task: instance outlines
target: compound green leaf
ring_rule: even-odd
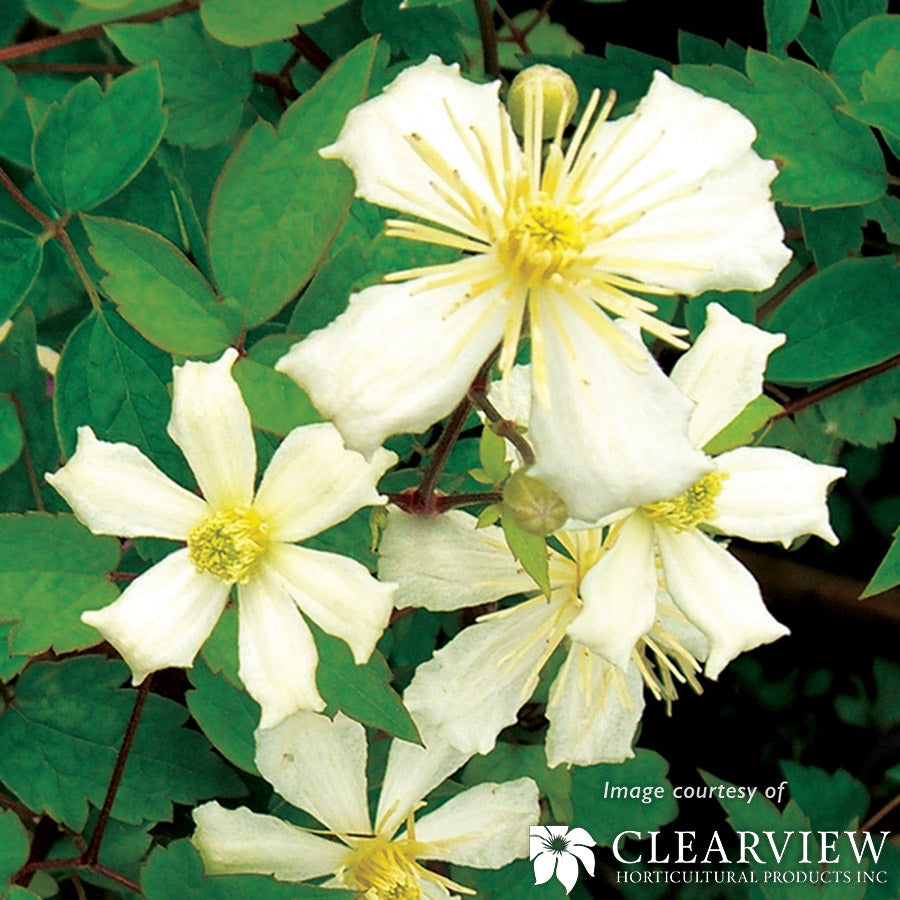
[[[62,652],[85,648],[100,641],[97,631],[80,622],[81,611],[103,607],[115,600],[118,593],[107,574],[115,569],[119,560],[119,544],[115,538],[93,535],[72,516],[33,513],[28,515],[0,514],[0,621],[16,623],[9,637],[9,653],[34,655],[50,648]]]
[[[135,690],[120,688],[130,675],[124,663],[93,655],[52,663],[37,663],[27,668],[17,682],[14,701],[0,716],[0,777],[31,809],[49,812],[52,817],[80,831],[87,821],[89,803],[100,808],[135,699]],[[113,817],[132,824],[172,819],[172,802],[191,804],[213,796],[234,796],[243,792],[243,785],[198,732],[182,727],[189,714],[177,703],[152,694],[147,699],[112,811]]]
[[[37,278],[43,259],[43,243],[37,236],[12,224],[0,222],[0,324],[12,316],[31,288]]]
[[[343,4],[347,0],[267,0],[263,15],[257,0],[204,0],[201,9],[203,24],[214,37],[227,44],[240,47],[247,47],[291,37],[298,27],[318,21],[328,12]]]
[[[143,227],[112,219],[83,216],[83,222],[91,243],[90,252],[97,264],[108,273],[100,284],[117,305],[119,314],[149,341],[167,352],[187,356],[208,356],[221,353],[238,334],[236,318],[226,306],[219,302],[213,290],[200,273],[169,241]]]
[[[39,181],[57,209],[69,211],[90,209],[113,196],[134,178],[151,157],[164,132],[167,118],[162,106],[162,85],[158,67],[149,66],[137,69],[116,79],[105,94],[95,80],[88,78],[71,89],[62,101],[52,103],[35,135],[33,150],[34,168]]]
[[[678,66],[675,70],[676,80],[703,93],[716,97],[736,107],[752,121],[759,134],[754,146],[761,156],[774,159],[780,171],[773,185],[774,198],[792,206],[830,207],[859,204],[874,201],[884,193],[886,184],[884,158],[874,135],[868,127],[838,111],[847,100],[828,75],[798,60],[782,60],[750,49],[747,58],[747,77],[727,67]]]
[[[353,176],[340,161],[321,159],[317,150],[335,139],[348,111],[365,97],[376,59],[377,40],[366,41],[333,66],[320,82],[286,112],[277,130],[264,121],[256,125],[237,148],[218,180],[210,211],[209,232],[211,258],[220,293],[236,301],[244,313],[246,327],[258,324],[275,314],[304,286],[325,254],[343,222],[353,193]]]
[[[770,356],[767,377],[771,380],[784,383],[804,383],[835,378],[881,362],[897,353],[897,335],[900,331],[900,270],[891,257],[842,260],[820,272],[796,289],[765,325],[769,331],[787,333],[787,343]]]
[[[159,65],[169,117],[166,139],[171,143],[201,148],[208,147],[230,138],[240,125],[244,110],[244,103],[252,88],[252,63],[249,52],[222,44],[204,31],[197,14],[188,16],[172,17],[155,24],[128,24],[107,27],[106,32],[122,53],[132,62],[139,65],[155,62]]]

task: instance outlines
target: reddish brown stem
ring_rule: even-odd
[[[554,0],[545,0],[544,4],[527,25],[522,29],[521,34],[526,38],[542,20],[549,10]]]
[[[810,263],[784,287],[763,304],[759,308],[756,313],[756,321],[761,322],[777,309],[790,295],[796,289],[807,280],[816,274],[817,269],[815,263]]]
[[[389,501],[405,512],[415,515],[434,515],[442,513],[450,509],[462,506],[496,503],[502,501],[502,491],[471,492],[458,494],[446,495],[438,493],[433,494],[429,506],[425,508],[417,489],[409,489],[405,491],[385,494]]]
[[[14,71],[38,73],[77,74],[122,74],[130,71],[133,67],[129,65],[119,64],[79,63],[13,63],[8,67]]]
[[[535,455],[529,443],[519,431],[515,422],[504,418],[486,396],[486,389],[477,390],[473,386],[469,392],[469,396],[472,401],[485,415],[490,422],[494,424],[496,434],[510,441],[518,451],[525,466],[533,465],[535,459]]]
[[[45,508],[31,454],[30,443],[26,429],[24,409],[18,396],[14,391],[7,394],[15,408],[23,436],[22,459],[26,474],[35,502],[36,507],[40,512],[44,512]]]
[[[474,0],[481,36],[484,64],[484,71],[493,78],[498,78],[500,73],[498,43],[496,27],[491,9],[487,0]]]
[[[900,805],[900,794],[899,794],[877,812],[867,821],[860,827],[860,831],[868,831]]]
[[[517,44],[524,53],[530,54],[531,52],[525,36],[498,2],[495,6],[496,11],[509,31],[511,41]]]
[[[303,58],[307,59],[318,71],[323,72],[330,66],[332,61],[330,56],[310,38],[302,30],[298,29],[297,34],[291,38],[291,43]]]
[[[24,210],[36,220],[48,231],[55,232],[58,224],[31,202],[18,187],[5,170],[0,166],[0,180],[14,201]]]

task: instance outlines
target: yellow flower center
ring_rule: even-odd
[[[244,583],[249,579],[267,544],[267,525],[251,507],[236,507],[213,514],[191,529],[187,538],[188,554],[198,571],[207,572],[229,583]]]
[[[715,500],[721,491],[723,480],[727,476],[718,471],[713,471],[702,478],[684,492],[671,499],[645,505],[643,508],[655,522],[680,531],[692,530],[702,523],[711,520],[715,515]]]
[[[516,272],[532,285],[561,273],[576,259],[586,246],[582,224],[574,215],[565,208],[546,201],[540,201],[529,206],[520,213],[505,236],[497,243],[498,256],[507,268]]]
[[[343,879],[348,886],[359,891],[361,900],[422,900],[423,895],[417,875],[419,868],[415,863],[410,844],[406,841],[391,842],[383,837],[362,841],[350,858]]]

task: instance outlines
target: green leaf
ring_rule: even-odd
[[[347,0],[268,0],[264,15],[261,15],[257,0],[204,0],[201,9],[203,24],[214,37],[227,44],[242,47],[248,47],[290,37],[296,33],[296,28],[319,20],[329,11],[343,4]]]
[[[24,435],[16,407],[9,397],[0,395],[0,471],[4,471],[15,463],[22,451],[24,443]]]
[[[100,0],[89,8],[87,3],[82,4],[74,0],[25,0],[29,11],[38,19],[62,31],[68,31],[161,8],[169,4],[169,0],[134,0],[112,9],[109,4],[117,0]]]
[[[205,876],[199,854],[187,840],[178,840],[165,847],[160,846],[155,849],[144,868],[141,883],[142,891],[147,900],[265,900],[339,900],[343,897],[347,900],[357,895],[348,891],[298,884],[280,882],[268,876],[246,875]]]
[[[643,749],[636,749],[634,757],[619,764],[605,764],[589,767],[575,767],[572,772],[573,823],[585,828],[599,845],[610,845],[618,834],[626,829],[642,832],[652,831],[673,820],[677,814],[677,804],[672,795],[672,786],[667,778],[668,764],[658,753]],[[625,789],[624,796],[613,796],[613,788]],[[650,802],[642,802],[645,796],[651,796]]]
[[[74,329],[63,351],[58,368],[54,396],[55,416],[61,444],[67,457],[75,452],[77,426],[90,425],[99,439],[115,442],[120,441],[135,445],[176,481],[186,486],[193,485],[193,477],[180,452],[166,432],[171,406],[167,384],[172,378],[172,358],[147,342],[109,307],[94,312]]]
[[[862,21],[845,34],[835,50],[831,68],[835,81],[848,100],[865,100],[863,88],[865,76],[875,75],[879,64],[891,50],[900,50],[900,15],[877,15]]]
[[[9,810],[0,810],[0,893],[3,892],[10,879],[28,859],[30,844],[30,839],[24,827],[16,814]]]
[[[14,225],[0,222],[0,323],[12,316],[33,285],[39,273],[43,259],[43,243],[39,237]]]
[[[896,368],[845,389],[817,404],[825,422],[825,427],[828,433],[867,447],[874,447],[892,442],[896,434],[896,419],[900,418],[900,369]]]
[[[858,206],[816,210],[803,209],[800,214],[805,243],[813,255],[817,268],[822,269],[849,256],[858,256],[862,245],[863,236],[862,232],[866,219],[864,208]]]
[[[17,623],[10,636],[9,647],[11,653],[35,655],[52,647],[57,653],[85,648],[99,642],[99,633],[79,620],[81,612],[106,606],[117,598],[118,592],[108,579],[108,573],[116,568],[119,560],[119,544],[115,538],[93,535],[72,516],[34,513],[26,515],[0,514],[0,621]]]
[[[349,169],[337,160],[322,160],[317,151],[335,139],[349,110],[365,98],[376,58],[377,40],[366,41],[332,67],[319,83],[288,110],[277,129],[262,121],[248,133],[218,179],[210,211],[209,232],[211,258],[220,292],[238,303],[248,327],[264,321],[279,311],[310,278],[341,226],[351,200],[354,181]]]
[[[448,63],[462,60],[463,54],[459,37],[460,21],[452,10],[434,7],[419,9],[406,5],[402,6],[395,0],[362,0],[362,19],[372,34],[381,34],[395,52],[404,54],[413,59],[435,53]]]
[[[506,459],[506,441],[492,430],[490,426],[486,424],[483,428],[479,443],[479,457],[483,471],[487,477],[488,483],[501,484],[509,474],[511,465]]]
[[[891,48],[877,64],[874,72],[864,72],[862,78],[862,91],[864,101],[845,105],[842,109],[854,117],[872,126],[880,128],[895,135],[900,135],[900,50]]]
[[[772,187],[775,199],[792,206],[832,207],[864,203],[878,199],[885,192],[886,178],[883,155],[871,130],[838,110],[845,101],[843,94],[827,75],[798,60],[782,60],[750,49],[747,58],[747,77],[726,67],[677,66],[674,77],[681,83],[735,106],[753,122],[759,134],[754,146],[761,156],[775,160],[781,170]]]
[[[14,702],[0,716],[0,778],[32,809],[41,811],[79,831],[86,823],[89,803],[100,808],[135,699],[135,690],[119,688],[130,674],[123,663],[91,655],[52,663],[37,663],[27,668],[17,682]],[[243,792],[243,784],[214,753],[205,738],[195,731],[182,727],[188,712],[177,703],[152,694],[147,699],[112,811],[113,817],[133,824],[172,819],[172,802],[191,804],[211,796],[233,796]]]
[[[707,443],[703,449],[711,457],[739,447],[754,443],[759,433],[782,408],[778,403],[765,395],[760,395],[748,404],[742,412]]]
[[[860,824],[869,804],[869,795],[865,787],[847,772],[841,769],[832,774],[818,767],[804,767],[793,761],[783,761],[781,767],[789,783],[790,792],[793,799],[810,820],[813,831],[835,830],[840,831],[855,830]]]
[[[396,692],[390,686],[391,672],[380,652],[375,651],[366,664],[356,665],[350,650],[344,641],[326,633],[311,623],[319,655],[316,679],[319,692],[331,710],[340,709],[348,716],[391,735],[413,743],[422,743],[414,722]]]
[[[228,309],[218,301],[213,290],[196,268],[167,240],[142,227],[111,219],[84,216],[82,220],[91,242],[90,252],[95,260],[108,274],[100,284],[116,303],[119,314],[149,341],[170,353],[186,356],[211,356],[224,350],[237,335],[236,323],[232,324]]]
[[[843,37],[857,24],[866,19],[886,12],[889,0],[823,0],[817,4],[821,18],[815,15],[810,15],[798,39],[803,49],[821,69],[831,69],[836,46]]]
[[[200,650],[203,658],[214,673],[222,673],[235,687],[243,689],[243,684],[239,677],[238,632],[238,613],[236,605],[228,605],[224,610],[212,632]]]
[[[795,40],[802,30],[810,13],[811,0],[764,0],[764,15],[768,36],[767,50],[771,53],[783,56],[788,45]]]
[[[244,104],[252,87],[252,62],[249,52],[227,46],[210,37],[203,29],[198,13],[187,16],[172,17],[155,24],[129,24],[106,27],[106,33],[124,55],[136,65],[158,62],[169,118],[166,138],[170,143],[201,147],[208,147],[230,138],[239,127],[244,111]]]
[[[743,72],[747,50],[731,40],[726,41],[724,47],[711,39],[679,30],[678,41],[679,61],[684,64],[722,65]]]
[[[189,677],[195,688],[186,694],[188,708],[200,727],[213,744],[231,763],[252,774],[259,774],[254,762],[255,752],[254,730],[258,727],[260,718],[260,707],[245,691],[231,683],[225,675],[214,673],[202,660],[198,660],[189,672]]]
[[[18,89],[15,75],[8,69],[0,66],[0,155],[22,167],[30,169],[32,164],[31,150],[33,138],[33,129],[22,91]]]
[[[550,590],[548,552],[547,544],[543,536],[524,531],[516,522],[514,517],[504,507],[501,517],[501,523],[508,546],[513,555],[522,565],[527,573],[531,576],[547,597],[550,597]]]
[[[900,528],[894,534],[890,548],[863,592],[863,598],[877,595],[895,586],[900,583]]]
[[[137,69],[116,79],[104,94],[95,80],[88,78],[72,88],[61,102],[52,104],[35,135],[33,150],[35,172],[47,195],[60,210],[87,210],[110,198],[132,180],[148,161],[159,143],[166,125],[166,115],[162,108],[162,87],[159,71],[154,65]]]
[[[306,424],[323,420],[304,391],[288,376],[248,356],[239,360],[233,368],[233,374],[251,414],[253,426],[283,437],[294,428]]]
[[[774,382],[797,384],[835,378],[884,361],[897,352],[896,336],[900,330],[900,271],[892,257],[844,260],[828,267],[799,286],[778,309],[766,326],[769,331],[787,333],[787,343],[771,355],[766,376]]]

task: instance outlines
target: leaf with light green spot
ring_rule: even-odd
[[[170,242],[145,228],[117,220],[84,216],[82,220],[91,242],[90,251],[97,264],[108,273],[100,284],[117,305],[118,313],[149,341],[169,353],[186,356],[209,356],[220,353],[236,338],[238,332],[237,315],[218,300],[213,290],[200,273]]]
[[[874,596],[900,584],[900,529],[894,532],[892,543],[887,553],[861,595],[862,598]]]
[[[503,508],[501,515],[501,523],[508,546],[513,555],[522,565],[525,570],[548,598],[551,591],[549,575],[548,547],[543,536],[523,531],[507,508]]]
[[[28,515],[0,514],[0,621],[16,623],[9,639],[10,653],[35,655],[52,647],[58,653],[84,648],[100,642],[98,631],[80,622],[80,612],[105,606],[117,599],[118,592],[107,576],[116,568],[120,556],[118,540],[111,537],[93,535],[72,516],[33,513]]]
[[[158,67],[139,68],[116,79],[105,93],[94,79],[88,78],[71,89],[62,101],[52,103],[35,135],[33,149],[34,168],[40,184],[58,209],[67,211],[91,209],[114,195],[133,179],[148,161],[159,143],[165,129],[167,117],[162,107],[162,85]]]
[[[26,296],[37,278],[43,259],[43,242],[35,235],[14,225],[0,222],[0,323],[12,316]]]
[[[766,395],[760,395],[748,404],[736,418],[727,425],[706,444],[703,449],[706,454],[714,456],[736,448],[754,443],[769,421],[782,410],[781,406]]]
[[[876,200],[884,193],[886,185],[884,158],[875,136],[869,128],[839,111],[846,98],[826,74],[798,60],[782,60],[751,49],[747,56],[747,77],[724,66],[676,66],[675,77],[678,82],[726,102],[743,112],[754,124],[758,132],[754,147],[761,156],[775,160],[779,167],[779,174],[772,185],[775,199],[792,206],[832,207],[859,204]]]
[[[0,471],[4,471],[14,464],[21,453],[24,443],[24,435],[16,407],[9,397],[0,395]]]
[[[201,9],[203,24],[214,37],[227,44],[242,47],[247,47],[291,37],[295,34],[297,28],[320,20],[329,11],[343,4],[347,0],[267,0],[265,11],[261,16],[258,0],[204,0]]]
[[[767,378],[778,383],[799,384],[840,377],[885,360],[897,353],[897,335],[900,331],[900,271],[891,256],[843,260],[818,273],[798,287],[778,309],[767,325],[768,330],[787,334],[787,343],[773,352],[767,370]]]
[[[264,321],[277,313],[306,283],[325,255],[345,217],[352,197],[354,178],[341,161],[321,159],[318,150],[335,139],[349,110],[365,98],[377,55],[377,41],[372,38],[335,64],[316,86],[295,103],[283,117],[277,130],[267,123],[258,123],[246,136],[225,167],[217,183],[210,210],[209,227],[210,255],[221,295],[232,298],[242,310],[247,328]]]
[[[231,137],[239,126],[244,112],[244,104],[252,87],[252,64],[249,52],[225,45],[211,37],[202,27],[198,13],[164,20],[154,24],[129,24],[106,27],[106,33],[127,59],[138,65],[155,62],[159,65],[169,117],[166,138],[170,143],[202,148],[211,146]]]
[[[85,656],[52,663],[41,662],[31,665],[17,680],[14,701],[0,716],[0,779],[32,809],[49,813],[53,818],[80,832],[88,819],[89,803],[100,809],[135,699],[135,690],[120,687],[129,677],[128,667],[121,662],[97,656]],[[189,715],[182,705],[150,693],[147,699],[112,809],[112,817],[135,825],[147,821],[171,820],[174,802],[189,804],[214,796],[235,796],[244,792],[243,784],[197,731],[182,727]]]

